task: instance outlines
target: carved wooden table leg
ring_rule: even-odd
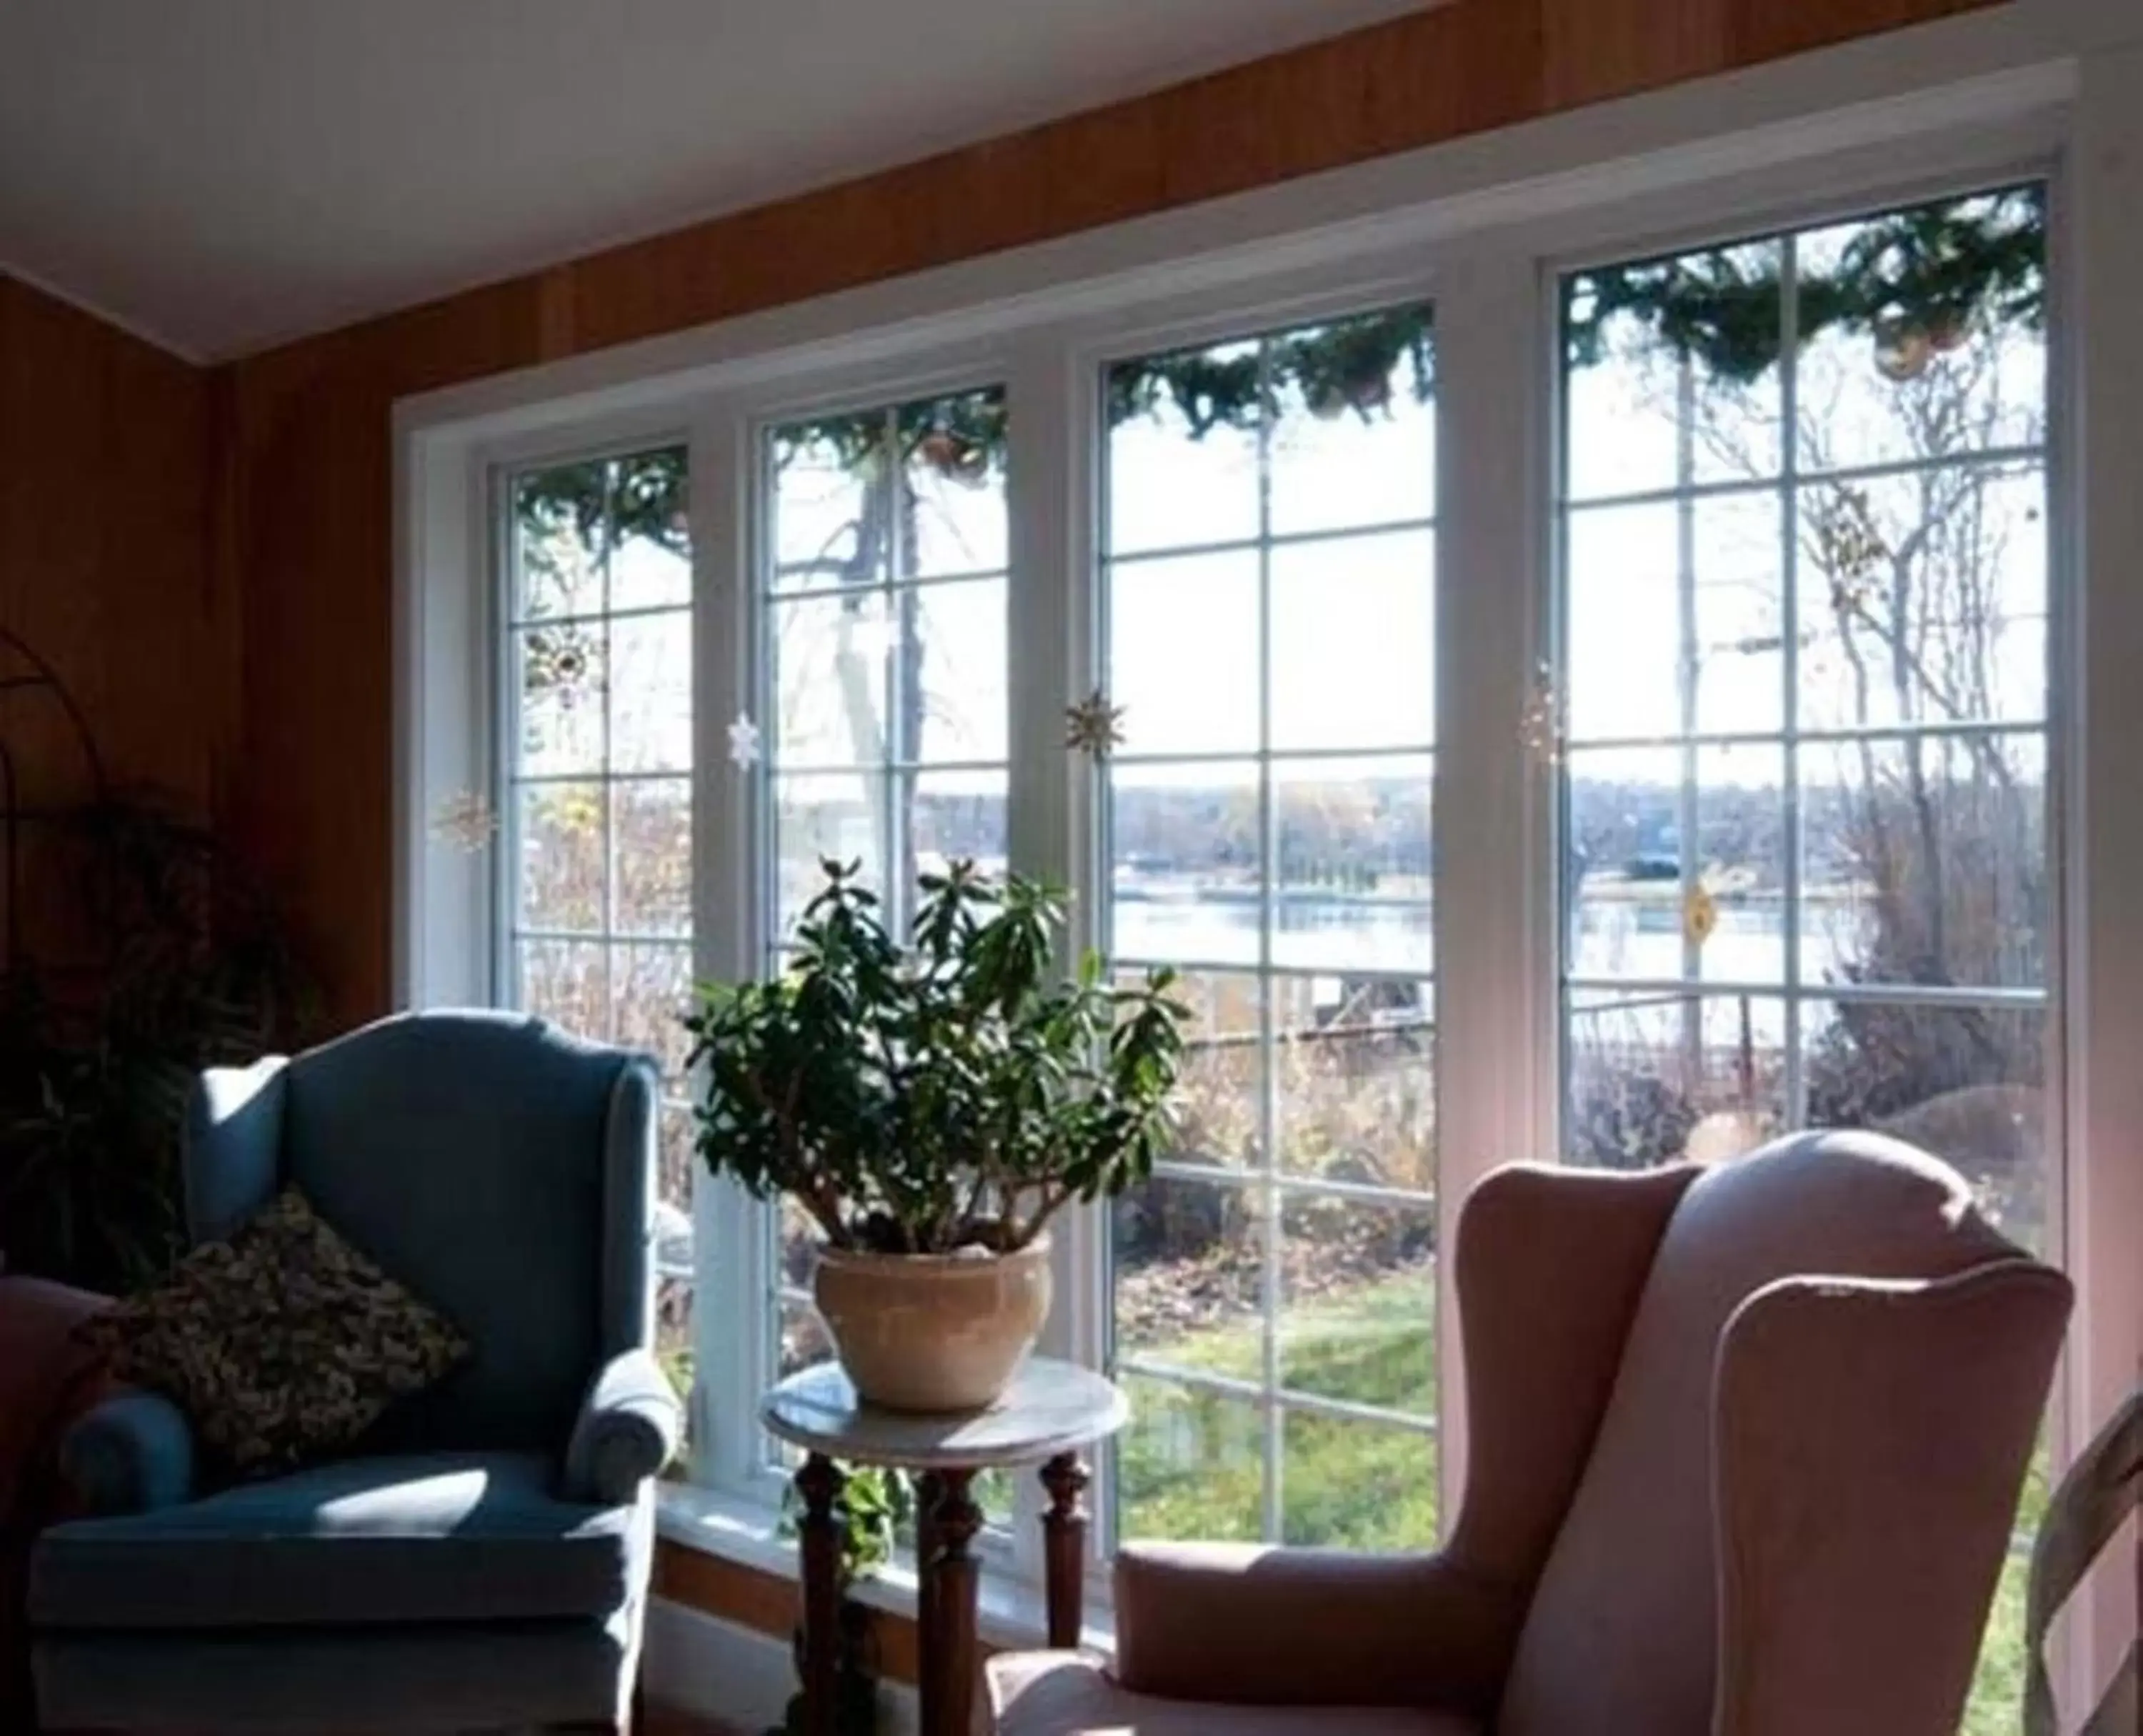
[[[916,1474],[914,1484],[915,1555],[918,1582],[916,1616],[918,1640],[918,1694],[928,1674],[933,1644],[941,1623],[935,1606],[939,1581],[935,1568],[943,1545],[937,1521],[938,1507],[944,1497],[944,1477],[939,1471],[926,1471]]]
[[[1067,1453],[1048,1461],[1039,1476],[1050,1497],[1050,1506],[1044,1516],[1047,1627],[1051,1647],[1072,1649],[1078,1645],[1082,1625],[1083,1569],[1087,1517],[1081,1499],[1090,1481],[1089,1471],[1076,1453]]]
[[[801,1671],[804,1695],[805,1736],[834,1736],[840,1645],[839,1531],[833,1510],[846,1480],[832,1460],[815,1453],[809,1455],[794,1480],[805,1506],[799,1527],[804,1599],[804,1652]]]
[[[921,1727],[924,1736],[971,1736],[974,1685],[978,1665],[977,1627],[977,1567],[969,1547],[983,1519],[971,1495],[973,1471],[947,1471],[926,1476],[918,1496],[928,1517],[918,1519],[918,1542],[928,1541],[922,1554],[918,1620]]]

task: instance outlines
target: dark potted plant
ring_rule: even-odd
[[[813,1297],[844,1368],[865,1398],[902,1409],[948,1412],[982,1407],[999,1395],[1038,1334],[1050,1302],[1047,1226],[1067,1204],[1112,1195],[1147,1175],[1167,1140],[1187,1010],[1169,997],[1173,973],[1157,971],[1135,987],[1115,987],[1091,952],[1068,978],[1057,967],[1066,903],[1061,893],[1015,876],[994,881],[965,863],[921,881],[921,903],[906,947],[892,936],[853,866],[825,863],[827,883],[799,923],[793,968],[768,982],[705,986],[688,1021],[700,1083],[697,1148],[713,1174],[735,1178],[755,1199],[793,1198],[821,1233]]]

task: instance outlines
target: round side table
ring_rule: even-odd
[[[837,1363],[821,1363],[784,1380],[765,1397],[760,1416],[770,1432],[807,1453],[794,1480],[804,1510],[799,1526],[804,1608],[804,1691],[808,1736],[831,1736],[838,1649],[839,1537],[833,1511],[844,1479],[834,1460],[916,1471],[920,1723],[925,1736],[970,1736],[978,1659],[976,1632],[977,1570],[970,1546],[983,1518],[970,1494],[973,1476],[985,1469],[1039,1462],[1050,1505],[1044,1516],[1049,1641],[1052,1646],[1076,1646],[1080,1634],[1086,1516],[1081,1500],[1089,1478],[1080,1450],[1123,1427],[1130,1412],[1123,1393],[1103,1376],[1067,1362],[1031,1358],[997,1403],[979,1412],[933,1416],[885,1410],[862,1402]]]

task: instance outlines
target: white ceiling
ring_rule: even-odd
[[[221,358],[1134,93],[1421,6],[1426,0],[0,0],[0,265],[195,358]]]

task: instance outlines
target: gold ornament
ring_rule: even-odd
[[[728,726],[729,755],[733,764],[747,770],[757,765],[762,757],[763,749],[761,732],[746,712],[740,711],[739,715]]]
[[[1085,700],[1067,709],[1066,745],[1069,750],[1083,750],[1097,758],[1105,758],[1125,739],[1122,726],[1125,709],[1111,705],[1105,692],[1097,687]]]
[[[1933,354],[1933,340],[1925,328],[1903,322],[1878,322],[1874,334],[1874,366],[1882,377],[1894,384],[1904,384],[1925,374]]]
[[[1684,918],[1685,934],[1690,942],[1700,949],[1707,942],[1715,930],[1719,917],[1718,899],[1710,888],[1700,883],[1690,892],[1685,901]]]

